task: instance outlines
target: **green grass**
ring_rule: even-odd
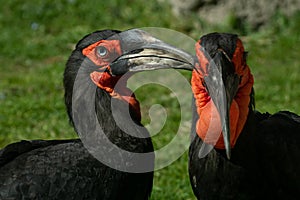
[[[8,1],[0,0],[0,65],[0,147],[22,139],[43,139],[74,138],[76,135],[68,122],[63,100],[63,94],[62,77],[65,63],[76,42],[86,34],[96,30],[109,28],[123,30],[135,27],[144,27],[148,26],[170,28],[183,32],[197,39],[204,33],[212,31],[231,31],[245,34],[242,38],[249,53],[249,64],[255,77],[256,104],[257,110],[273,112],[280,110],[290,110],[300,114],[299,104],[300,100],[300,62],[299,58],[300,50],[300,13],[288,20],[279,15],[274,17],[274,22],[267,28],[256,33],[238,29],[236,26],[213,27],[203,26],[203,22],[195,16],[190,16],[188,20],[179,19],[171,15],[170,6],[152,1],[145,2],[134,0],[125,1],[119,0],[87,2],[81,3],[75,0],[55,1],[24,1],[16,0]],[[155,172],[154,187],[152,196],[153,200],[170,199],[194,199],[189,183],[187,169],[187,153],[169,166]],[[170,91],[164,88],[156,88],[146,87],[137,91],[137,95],[143,107],[143,122],[150,122],[146,112],[152,104],[161,103],[168,112],[169,118],[162,132],[153,138],[156,147],[159,148],[168,143],[176,132],[180,118],[178,114],[178,103],[170,95]],[[184,74],[189,78],[189,73]]]
[[[255,77],[256,105],[257,109],[264,112],[268,111],[272,113],[281,110],[289,110],[300,114],[300,108],[299,104],[300,100],[300,92],[299,88],[300,84],[300,63],[299,56],[300,50],[299,46],[300,42],[300,31],[299,27],[300,23],[300,15],[299,13],[286,24],[279,23],[282,19],[276,19],[271,29],[262,32],[258,34],[255,34],[247,40],[246,46],[249,51],[249,64]]]

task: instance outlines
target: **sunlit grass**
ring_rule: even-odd
[[[81,3],[75,0],[61,1],[1,1],[0,16],[0,58],[1,62],[0,69],[0,148],[12,142],[24,139],[48,139],[73,138],[77,136],[69,124],[64,105],[62,80],[65,63],[76,42],[86,34],[96,30],[110,28],[123,30],[128,28],[154,26],[169,28],[175,28],[179,31],[184,31],[196,39],[204,33],[216,30],[223,31],[238,31],[229,29],[212,29],[199,30],[197,25],[198,19],[192,17],[189,22],[178,19],[172,15],[168,5],[151,1],[144,2],[133,0],[127,2],[120,0],[89,2]],[[257,33],[250,33],[242,38],[249,53],[249,64],[255,77],[256,103],[257,110],[275,112],[279,110],[290,110],[300,114],[299,104],[300,100],[300,62],[299,58],[300,32],[300,18],[298,14],[288,23],[275,23],[268,30]],[[166,168],[155,172],[154,188],[152,198],[156,200],[167,199],[194,199],[189,182],[187,170],[187,154],[185,153],[182,157]],[[153,88],[149,87],[142,88],[135,93],[141,102],[144,124],[149,123],[148,110],[151,105],[159,103],[168,111],[168,120],[162,132],[152,138],[157,149],[169,142],[176,132],[180,118],[178,111],[178,103],[166,88]],[[188,71],[185,77],[189,77]]]

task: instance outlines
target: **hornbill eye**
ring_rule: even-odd
[[[108,51],[104,46],[100,46],[96,47],[96,53],[98,57],[103,57],[107,55]]]

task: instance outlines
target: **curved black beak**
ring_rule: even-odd
[[[146,32],[139,29],[130,29],[132,30],[125,31],[115,35],[111,38],[117,37],[116,38],[121,41],[122,51],[123,54],[110,64],[110,70],[112,75],[122,75],[129,71],[132,72],[161,69],[168,68],[180,69],[184,69],[192,71],[194,67],[195,57],[186,52],[161,41],[152,36]]]
[[[227,55],[224,51],[220,49],[211,60],[209,65],[208,72],[208,76],[204,77],[205,84],[210,96],[212,99],[219,113],[221,121],[222,127],[222,131],[226,152],[227,157],[229,160],[231,155],[230,138],[230,107],[233,99],[238,89],[239,82],[239,78],[237,74],[235,74],[234,68],[233,64]]]

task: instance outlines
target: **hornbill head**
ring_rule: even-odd
[[[245,52],[242,42],[237,35],[224,33],[212,33],[201,37],[199,41],[195,45],[198,61],[193,72],[191,82],[194,95],[196,102],[197,112],[200,117],[196,125],[196,132],[205,143],[212,144],[217,149],[225,149],[228,160],[231,154],[231,148],[233,148],[245,124],[248,115],[253,83],[253,78],[246,61],[247,52]],[[222,133],[223,137],[219,137]]]
[[[72,91],[79,68],[82,67],[85,71],[86,76],[101,89],[107,92],[112,97],[128,102],[130,107],[139,115],[139,104],[135,98],[133,93],[126,87],[126,81],[133,72],[165,68],[193,69],[194,60],[192,56],[151,36],[146,32],[139,29],[132,29],[123,32],[112,30],[97,31],[86,36],[77,44],[75,49],[69,59],[64,73],[65,101],[70,119],[72,121]],[[117,84],[125,86],[121,88],[115,88],[118,81],[125,81],[125,83]]]

